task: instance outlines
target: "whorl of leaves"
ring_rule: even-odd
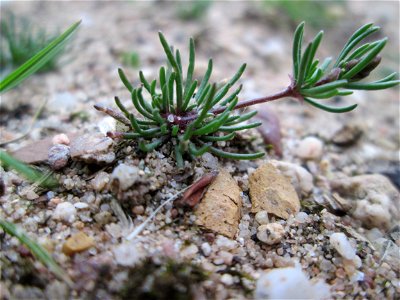
[[[237,131],[256,127],[262,124],[258,122],[243,123],[254,116],[257,112],[253,111],[240,115],[231,114],[238,102],[238,95],[242,87],[240,86],[232,92],[229,91],[239,79],[245,70],[246,64],[242,65],[233,77],[221,86],[209,82],[213,66],[212,58],[209,60],[208,67],[201,81],[194,79],[195,55],[194,39],[190,39],[189,48],[189,62],[187,70],[184,74],[179,50],[174,51],[160,31],[159,37],[167,58],[168,63],[167,67],[161,66],[158,78],[148,82],[142,71],[138,73],[141,83],[140,87],[135,87],[130,83],[122,69],[117,70],[124,85],[130,91],[132,103],[138,112],[138,116],[127,110],[118,97],[115,97],[115,102],[128,122],[123,122],[130,127],[130,131],[123,133],[113,133],[109,135],[130,139],[137,139],[141,150],[147,152],[151,151],[168,141],[172,141],[178,167],[183,165],[183,154],[187,153],[192,156],[200,156],[206,152],[210,152],[221,157],[235,159],[254,159],[264,156],[262,152],[248,154],[242,153],[232,153],[224,151],[215,147],[217,141],[227,141],[233,139]],[[212,110],[216,107],[224,109],[222,113],[214,114]]]
[[[379,55],[387,42],[387,38],[371,42],[365,43],[357,47],[360,43],[372,34],[381,29],[371,23],[363,26],[356,31],[349,39],[338,56],[335,63],[332,64],[333,59],[329,57],[320,62],[315,56],[323,36],[323,32],[321,30],[307,46],[304,52],[302,52],[302,46],[304,30],[304,22],[297,27],[294,35],[293,48],[293,81],[294,89],[302,98],[306,102],[318,108],[329,112],[338,113],[348,112],[356,108],[357,104],[344,107],[333,107],[322,104],[317,101],[339,96],[344,96],[351,95],[354,90],[377,90],[389,88],[399,84],[399,80],[396,80],[397,73],[393,73],[382,79],[368,83],[360,83],[359,81],[369,76],[370,72],[377,67],[381,59]]]

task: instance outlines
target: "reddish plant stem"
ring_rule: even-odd
[[[270,102],[276,100],[286,97],[297,97],[298,96],[292,86],[290,86],[285,89],[275,94],[264,97],[253,99],[242,101],[240,102],[235,106],[234,110],[254,105],[262,103]],[[215,115],[219,114],[225,111],[226,107],[220,107],[210,111]]]
[[[259,98],[242,101],[235,106],[234,110],[254,105],[269,102],[283,98],[290,97],[301,99],[301,95],[297,91],[292,84],[285,89],[277,93],[267,96]],[[194,120],[198,117],[198,113],[191,113],[190,115],[184,116],[180,116],[172,114],[164,116],[171,120],[170,124],[179,126],[184,129],[187,125],[187,124]],[[210,112],[216,115],[220,114],[226,110],[226,106],[222,106],[212,110]]]

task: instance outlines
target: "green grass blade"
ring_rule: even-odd
[[[13,169],[18,173],[25,177],[25,178],[31,182],[34,182],[45,188],[53,188],[58,186],[58,181],[51,177],[47,174],[43,174],[42,172],[36,170],[24,163],[16,159],[4,151],[0,150],[0,160],[1,164]]]
[[[54,40],[46,47],[40,51],[30,59],[21,66],[5,77],[0,83],[0,92],[4,92],[14,87],[38,70],[47,62],[60,52],[66,44],[68,40],[80,25],[81,21],[78,21],[70,27],[62,34]]]
[[[73,286],[73,283],[65,271],[61,268],[47,251],[40,245],[31,239],[20,229],[14,224],[10,222],[4,220],[0,218],[0,227],[7,233],[12,236],[17,238],[22,244],[26,246],[37,259],[42,263],[54,274],[60,279],[64,281],[71,287]]]

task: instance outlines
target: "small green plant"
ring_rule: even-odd
[[[234,110],[288,97],[294,98],[328,112],[339,113],[347,112],[356,108],[356,104],[343,107],[334,107],[323,104],[319,101],[338,96],[348,96],[355,90],[374,90],[390,88],[400,83],[395,72],[380,80],[369,83],[361,83],[360,80],[366,78],[381,60],[379,54],[387,42],[386,38],[356,46],[380,28],[370,24],[364,25],[352,35],[334,62],[330,57],[321,61],[315,57],[324,33],[320,31],[303,51],[304,21],[295,30],[293,45],[293,72],[289,86],[280,92],[265,97],[238,102],[238,97],[241,87],[229,92],[244,72],[246,65],[242,65],[231,79],[221,86],[209,82],[214,62],[209,60],[207,71],[200,82],[193,78],[195,63],[195,51],[193,38],[189,44],[189,62],[185,78],[179,50],[173,51],[162,33],[158,34],[169,65],[160,67],[158,79],[148,81],[140,70],[139,75],[141,83],[140,87],[133,87],[122,70],[118,70],[119,76],[131,95],[133,105],[141,116],[139,117],[128,111],[119,98],[115,96],[115,102],[122,113],[95,104],[95,108],[113,117],[130,128],[127,132],[109,132],[108,136],[113,138],[136,139],[142,151],[147,152],[154,150],[168,141],[172,142],[178,167],[183,167],[183,154],[187,153],[194,158],[208,151],[221,157],[233,159],[254,159],[264,156],[263,152],[251,153],[230,153],[217,148],[216,142],[232,140],[238,131],[260,126],[259,122],[245,123],[258,112],[252,111],[242,114],[233,114]],[[144,92],[150,94],[150,101],[146,100]]]
[[[1,46],[1,55],[0,59],[1,63],[1,69],[5,69],[7,67],[18,67],[56,38],[56,35],[49,35],[41,28],[33,27],[31,23],[26,18],[20,17],[16,17],[13,13],[7,12],[2,19],[0,25],[0,29],[2,41]],[[44,64],[38,71],[43,72],[56,69],[60,52],[58,55],[53,57]]]

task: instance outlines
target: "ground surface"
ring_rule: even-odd
[[[327,282],[332,298],[400,298],[398,213],[399,201],[399,90],[391,90],[367,93],[361,92],[338,102],[359,103],[357,111],[341,115],[328,114],[288,99],[267,105],[280,119],[283,138],[283,158],[273,156],[250,162],[219,160],[210,155],[186,163],[184,170],[177,170],[167,148],[145,155],[137,151],[135,144],[125,147],[115,146],[105,154],[116,153],[115,161],[105,164],[81,162],[79,155],[54,175],[62,182],[60,187],[51,191],[36,189],[13,172],[1,170],[6,189],[1,199],[0,216],[19,225],[34,239],[46,247],[75,283],[72,290],[56,279],[36,261],[29,257],[16,239],[1,234],[1,296],[5,299],[131,299],[149,297],[145,289],[156,299],[184,299],[194,297],[198,299],[249,299],[274,294],[262,284],[267,271],[298,265],[312,281]],[[279,11],[263,8],[261,3],[240,3],[214,2],[202,18],[185,20],[179,17],[179,10],[187,4],[148,2],[58,2],[11,2],[1,4],[18,14],[31,15],[32,21],[47,27],[64,28],[78,19],[83,19],[83,24],[64,57],[67,62],[56,71],[35,76],[1,98],[1,141],[7,141],[17,137],[29,127],[33,114],[44,100],[48,100],[44,111],[27,137],[6,147],[10,152],[44,138],[63,133],[94,137],[113,128],[114,123],[92,108],[96,102],[113,107],[113,96],[129,100],[129,96],[119,79],[116,70],[122,63],[122,53],[132,51],[139,55],[141,69],[151,78],[165,60],[156,33],[161,29],[172,43],[182,50],[185,62],[188,36],[195,36],[197,45],[198,77],[205,71],[208,57],[214,57],[214,81],[231,76],[243,61],[249,64],[243,79],[242,100],[260,96],[285,88],[291,68],[291,38],[295,23]],[[127,242],[124,238],[164,200],[178,193],[204,174],[219,168],[227,170],[240,185],[243,204],[237,234],[232,240],[196,227],[193,211],[173,210],[171,205],[162,210],[151,224],[135,240]],[[286,220],[269,215],[269,222],[281,224],[285,233],[275,245],[265,244],[255,237],[259,225],[250,209],[249,176],[260,166],[271,159],[289,163],[291,182],[300,196],[301,212]],[[366,22],[373,21],[383,28],[382,36],[390,36],[389,44],[383,54],[382,72],[378,76],[399,70],[398,38],[399,3],[383,2],[371,10],[372,2],[349,2],[346,7],[331,7],[329,13],[338,19],[327,29],[321,55],[335,54],[351,32]],[[65,240],[80,231],[93,239],[95,245],[80,253],[69,255],[62,251]],[[359,139],[349,138],[349,147],[335,145],[336,132],[347,125],[363,133]],[[357,254],[346,258],[332,239],[332,233],[345,233],[350,244],[346,247]],[[256,130],[243,136],[248,149],[264,147]],[[303,141],[309,135],[317,138],[317,148],[322,145],[322,151],[305,159],[300,150],[313,152],[315,144]],[[138,69],[125,65],[126,74],[137,84]],[[64,201],[75,206],[66,215],[56,211]],[[306,38],[321,29],[306,26]],[[125,175],[118,175],[113,171],[122,164]],[[295,181],[295,174],[299,167],[303,168]],[[240,149],[243,142],[232,146]],[[367,173],[373,177],[358,177]],[[319,298],[319,293],[307,295]]]

